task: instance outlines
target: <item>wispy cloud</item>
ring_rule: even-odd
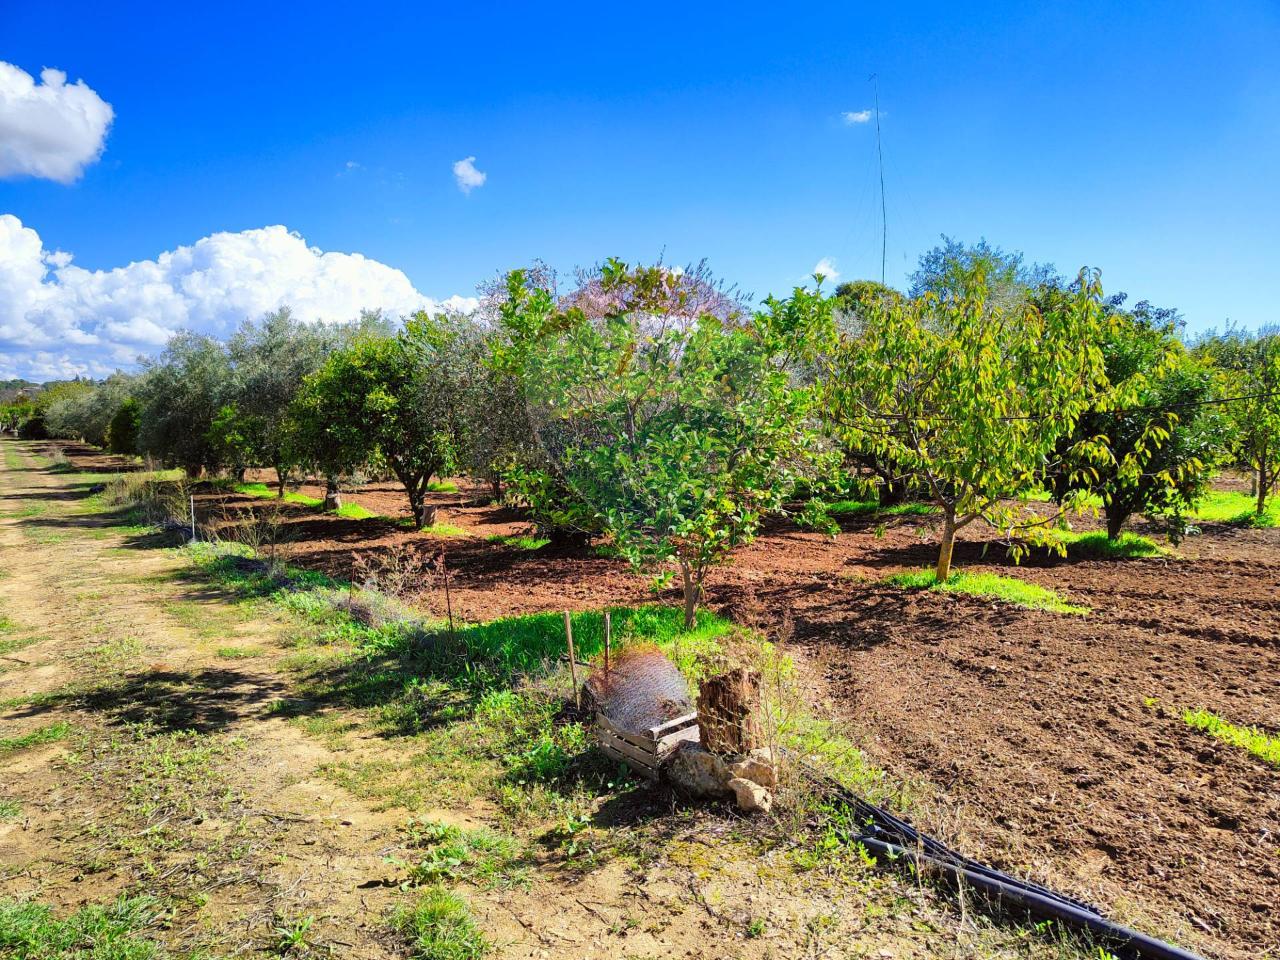
[[[452,168],[458,187],[464,194],[468,194],[474,189],[484,185],[487,179],[487,173],[478,170],[475,166],[476,157],[470,156],[454,163]]]
[[[811,271],[811,275],[817,275],[822,276],[825,280],[833,282],[839,279],[840,274],[836,268],[833,259],[829,257],[822,257]]]
[[[872,109],[866,109],[859,111],[847,111],[842,113],[843,122],[847,125],[857,125],[864,124],[870,121],[874,115]]]

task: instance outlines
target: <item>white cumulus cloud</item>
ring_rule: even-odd
[[[66,73],[49,67],[41,71],[39,82],[19,67],[0,60],[0,178],[30,176],[69,184],[79,178],[86,166],[96,161],[103,151],[106,135],[114,116],[113,108],[81,80],[68,85]]]
[[[847,111],[842,113],[843,120],[848,125],[853,125],[864,124],[870,121],[874,115],[872,109],[866,109],[859,111]]]
[[[472,189],[483,186],[487,178],[487,174],[479,170],[474,166],[476,157],[470,156],[454,163],[452,169],[459,189],[465,194],[469,194]]]
[[[37,232],[9,213],[0,215],[0,378],[24,376],[40,379],[78,374],[98,377],[120,366],[130,367],[140,354],[156,353],[171,335],[182,328],[225,337],[242,321],[288,305],[300,319],[339,322],[356,318],[362,309],[381,309],[395,317],[423,309],[474,310],[476,298],[454,296],[439,302],[420,293],[402,271],[361,255],[321,251],[282,226],[214,234],[156,257],[108,270],[88,270],[74,265],[68,253],[46,250]]]
[[[840,275],[835,266],[834,260],[829,257],[822,257],[810,272],[813,275],[820,275],[827,281],[833,282],[839,279]]]

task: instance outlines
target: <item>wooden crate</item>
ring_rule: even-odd
[[[692,712],[638,734],[620,730],[599,713],[595,714],[599,742],[606,754],[625,763],[634,770],[652,781],[659,780],[661,764],[680,743],[687,741],[697,742],[700,737],[696,712]]]

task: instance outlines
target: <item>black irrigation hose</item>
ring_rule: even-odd
[[[1072,927],[1085,930],[1137,960],[1204,960],[1200,956],[1109,920],[1095,906],[1063,895],[1033,882],[1014,877],[964,856],[884,810],[862,799],[832,779],[798,758],[789,757],[822,782],[829,792],[854,814],[862,832],[848,837],[849,842],[859,843],[870,852],[893,859],[905,859],[918,869],[924,863],[946,873],[957,882],[962,881],[992,899],[1020,906],[1032,915],[1058,920]]]

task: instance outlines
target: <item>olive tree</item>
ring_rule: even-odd
[[[234,373],[226,347],[213,337],[181,331],[171,339],[160,357],[147,363],[135,391],[140,406],[138,443],[141,451],[183,468],[192,477],[223,464],[218,441],[213,432],[214,425],[224,407],[234,398]]]
[[[1054,455],[1057,442],[1108,386],[1100,343],[1105,323],[1097,275],[1083,272],[1072,288],[1046,287],[1034,303],[1029,297],[992,303],[984,265],[953,273],[947,286],[908,300],[869,298],[856,322],[840,333],[823,387],[823,402],[835,433],[846,443],[875,452],[908,474],[942,510],[942,533],[935,573],[940,583],[949,577],[956,533],[980,517],[1008,531],[1027,519],[1011,500],[1033,483]]]
[[[785,303],[771,301],[767,309],[752,315],[708,285],[705,271],[676,272],[661,266],[632,268],[612,259],[559,307],[548,297],[528,294],[513,278],[512,301],[523,306],[519,321],[530,334],[525,383],[538,420],[540,438],[567,483],[596,512],[621,551],[637,569],[650,570],[674,563],[681,579],[686,627],[693,627],[707,569],[754,535],[764,515],[780,509],[817,449],[810,418],[810,389],[794,385],[788,362],[802,335]]]
[[[289,419],[290,406],[305,377],[319,368],[341,333],[334,328],[296,320],[289,309],[285,307],[263,317],[260,321],[244,323],[228,343],[229,356],[236,371],[234,399],[219,418],[228,445],[239,447],[250,462],[272,467],[277,477],[277,497],[283,497],[293,461],[294,445],[290,442],[293,426]]]

